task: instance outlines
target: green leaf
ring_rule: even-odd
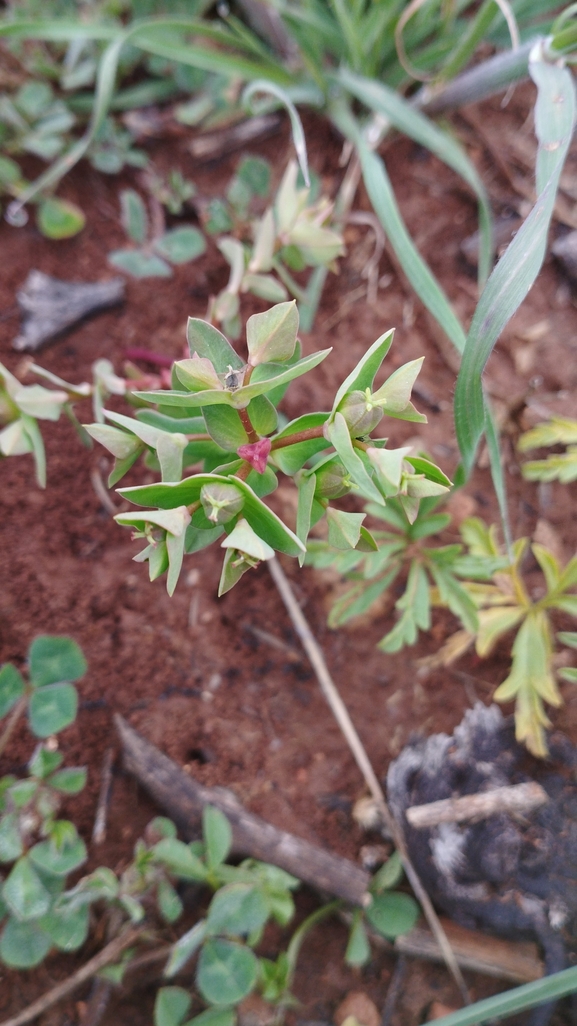
[[[173,923],[181,916],[183,909],[182,901],[171,883],[165,879],[161,879],[158,886],[157,895],[158,907],[161,915],[167,923]]]
[[[299,317],[295,299],[289,302],[281,303],[262,313],[255,314],[248,318],[246,329],[249,359],[252,366],[268,362],[282,362],[290,359],[293,355],[296,344],[299,322]]]
[[[362,912],[358,908],[353,915],[353,921],[345,954],[345,962],[349,965],[355,967],[364,965],[369,961],[371,954],[370,946],[362,919]]]
[[[33,776],[44,779],[59,768],[63,760],[63,756],[59,751],[50,752],[44,745],[39,744],[28,764],[29,774]]]
[[[35,866],[43,872],[59,877],[64,877],[78,868],[86,861],[87,857],[86,845],[82,839],[77,836],[71,841],[59,848],[51,841],[46,840],[35,845],[30,849],[29,856]]]
[[[74,951],[81,947],[87,938],[89,926],[89,910],[88,906],[70,909],[65,906],[52,910],[40,920],[39,925],[44,932],[58,949],[64,951]]]
[[[389,939],[393,939],[402,934],[408,933],[414,926],[419,916],[419,907],[412,897],[403,893],[387,891],[373,897],[373,901],[366,911],[366,915],[369,922],[378,932]]]
[[[562,644],[567,645],[572,648],[577,648],[577,632],[557,632],[557,638]]]
[[[10,916],[5,926],[0,939],[0,957],[5,964],[14,968],[21,969],[33,968],[42,962],[52,946],[50,938],[39,927],[38,922],[22,922]]]
[[[144,244],[148,234],[148,219],[145,205],[140,195],[135,190],[127,189],[121,192],[120,196],[122,225],[126,233],[132,241],[138,245]]]
[[[50,239],[58,240],[72,237],[79,233],[85,226],[86,220],[84,213],[76,204],[55,197],[51,197],[41,201],[38,208],[37,217],[38,226],[43,235]]]
[[[333,412],[336,411],[345,395],[354,391],[364,391],[368,388],[372,392],[374,379],[393,342],[394,329],[390,329],[377,339],[370,347],[341,385],[336,393],[333,405]]]
[[[366,514],[344,512],[330,507],[327,510],[328,534],[328,544],[339,549],[355,549],[359,542],[362,522],[366,518]]]
[[[306,543],[311,525],[313,503],[316,484],[315,475],[301,474],[298,480],[298,503],[297,508],[296,531],[298,537],[303,544],[303,551],[299,556],[299,565],[303,566],[306,556]]]
[[[108,256],[108,262],[120,270],[136,278],[159,277],[172,277],[172,271],[169,265],[157,255],[134,249],[112,251]]]
[[[260,298],[272,303],[277,303],[286,301],[288,297],[288,293],[284,285],[271,275],[265,274],[248,273],[243,276],[242,285],[242,292],[247,291]]]
[[[158,990],[156,997],[154,1009],[154,1026],[180,1026],[191,1005],[191,995],[181,987],[163,987]]]
[[[418,629],[428,630],[430,626],[430,601],[429,586],[425,570],[417,560],[413,560],[409,572],[405,594],[396,602],[396,608],[402,611],[402,615],[393,629],[379,643],[378,647],[383,651],[390,653],[397,652],[406,645],[413,645],[417,638]]]
[[[203,835],[206,848],[206,855],[209,868],[213,871],[226,861],[232,846],[232,831],[229,821],[221,811],[211,806],[204,806],[202,819],[203,825]]]
[[[24,855],[16,862],[2,888],[2,896],[12,913],[21,921],[36,919],[48,912],[51,904],[51,896],[33,866],[28,856]]]
[[[162,863],[172,873],[182,879],[202,882],[206,879],[208,871],[204,865],[191,851],[188,845],[175,838],[164,838],[152,848],[156,860]]]
[[[230,1006],[237,1004],[253,990],[258,978],[258,962],[253,952],[248,948],[232,941],[219,939],[208,939],[204,945],[199,959],[196,977],[197,986],[203,998],[210,1004]]]
[[[536,129],[540,144],[537,172],[538,200],[491,275],[475,311],[467,339],[455,393],[455,428],[466,474],[471,472],[478,444],[485,426],[485,403],[482,384],[482,374],[494,346],[503,329],[523,301],[539,272],[544,258],[548,232],[560,176],[572,135],[575,116],[575,88],[570,70],[544,61],[539,47],[533,50],[529,64],[530,73],[539,90],[535,111]]]
[[[577,967],[573,967],[512,989],[475,1003],[439,1019],[438,1026],[477,1026],[500,1019],[573,993],[577,990]]]
[[[125,460],[133,455],[137,456],[143,449],[141,442],[135,436],[110,425],[96,423],[83,426],[91,437],[101,444],[118,460]]]
[[[23,678],[17,669],[11,663],[5,663],[0,670],[0,718],[6,716],[16,703],[23,695],[25,691],[25,686]]]
[[[177,265],[191,261],[201,256],[206,250],[206,242],[201,232],[196,228],[184,226],[170,230],[154,241],[154,249],[163,257],[172,263]]]
[[[120,489],[119,492],[122,496],[139,505],[155,505],[163,509],[169,510],[181,504],[187,506],[199,499],[202,487],[206,484],[210,485],[215,482],[230,484],[229,478],[215,474],[197,474],[178,483],[165,483]],[[284,524],[256,495],[250,486],[236,477],[233,484],[244,495],[245,501],[243,515],[255,532],[276,550],[292,556],[297,556],[303,549],[303,545],[298,539]],[[120,522],[130,523],[130,514],[123,515],[128,519]]]
[[[260,889],[249,884],[243,883],[231,883],[219,889],[211,901],[207,918],[207,933],[214,935],[219,934],[225,934],[229,936],[246,936],[262,929],[268,918],[269,912],[268,905]]]
[[[258,561],[271,559],[275,556],[274,549],[267,542],[256,533],[245,518],[240,518],[229,535],[221,543],[221,548],[232,549]]]
[[[523,619],[525,612],[521,607],[502,606],[481,610],[478,614],[479,625],[477,631],[476,648],[477,654],[483,658],[490,653],[501,636],[511,630]]]
[[[28,713],[31,731],[38,737],[43,738],[61,731],[74,722],[77,713],[78,697],[76,689],[72,684],[66,683],[50,684],[37,688],[30,697]]]
[[[24,850],[20,830],[20,823],[18,813],[13,812],[3,815],[0,819],[0,862],[7,863],[15,861],[22,855]]]
[[[327,425],[327,432],[330,441],[336,450],[356,487],[362,496],[380,505],[384,505],[384,499],[369,475],[362,460],[353,447],[348,429],[343,415],[337,411]]]
[[[291,476],[299,470],[310,457],[327,448],[329,444],[326,438],[322,436],[276,449],[274,447],[271,454],[276,464],[283,473]],[[290,437],[298,432],[323,426],[329,418],[330,414],[326,413],[315,413],[302,416],[291,422],[276,435],[273,442]]]
[[[65,681],[72,682],[78,680],[86,673],[87,663],[78,644],[69,637],[61,636],[42,635],[35,638],[30,647],[28,655],[30,678],[32,685],[36,688]]]
[[[66,794],[77,794],[85,787],[87,775],[87,768],[67,768],[54,773],[50,780],[50,786],[59,791]]]
[[[197,318],[189,318],[187,326],[187,336],[191,354],[197,353],[199,357],[204,357],[211,361],[217,373],[226,374],[230,366],[235,370],[240,370],[245,365],[223,334],[207,322]]]
[[[278,419],[276,409],[270,399],[263,395],[260,395],[251,400],[247,409],[249,417],[254,429],[259,435],[264,436],[272,434],[277,429]]]
[[[429,564],[430,571],[439,590],[440,598],[461,622],[465,630],[475,634],[480,624],[475,604],[467,591],[450,570],[439,565],[433,558]]]
[[[177,974],[193,956],[205,939],[206,931],[206,922],[203,919],[194,925],[191,929],[181,936],[177,942],[173,945],[170,956],[164,970],[164,976],[169,978]]]
[[[240,419],[238,411],[224,405],[205,407],[203,411],[207,430],[212,439],[225,450],[235,452],[240,446],[248,443],[248,436]]]
[[[398,851],[394,851],[392,854],[374,876],[371,882],[370,888],[372,892],[377,894],[383,891],[392,889],[400,882],[403,876],[403,865]]]
[[[515,638],[512,648],[512,664],[510,674],[494,693],[494,700],[501,702],[516,699],[515,719],[517,740],[525,744],[536,757],[546,757],[547,747],[543,728],[550,725],[543,706],[543,700],[555,706],[561,705],[561,698],[555,680],[551,664],[552,648],[548,618],[544,611],[538,609],[530,612],[525,618]]]
[[[218,1008],[217,1007],[207,1009],[189,1021],[185,1026],[234,1026],[236,1019],[236,1014],[234,1008]]]
[[[343,66],[339,71],[338,77],[347,90],[373,110],[383,116],[400,131],[425,147],[462,177],[472,189],[478,199],[481,242],[479,268],[480,281],[484,282],[489,274],[492,251],[491,232],[491,210],[488,196],[481,180],[473,164],[453,137],[430,120],[398,92],[394,91],[382,82],[354,74]]]

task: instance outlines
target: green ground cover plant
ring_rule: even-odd
[[[233,836],[227,818],[209,805],[203,812],[202,839],[188,844],[178,839],[175,825],[168,819],[158,816],[147,827],[144,837],[136,842],[133,861],[119,874],[103,866],[82,877],[77,876],[87,859],[87,848],[72,821],[58,817],[63,801],[84,789],[87,773],[84,767],[65,768],[56,737],[76,719],[78,699],[76,685],[88,668],[79,646],[67,636],[38,636],[30,645],[25,676],[10,662],[0,667],[0,718],[6,721],[0,740],[0,752],[4,752],[21,717],[27,716],[31,734],[39,740],[28,762],[28,775],[20,779],[10,774],[0,779],[0,894],[0,959],[11,968],[28,969],[40,964],[51,951],[75,952],[86,942],[96,911],[107,920],[107,941],[126,935],[133,942],[120,961],[101,968],[103,977],[118,984],[137,953],[139,939],[148,940],[183,916],[182,888],[187,884],[203,885],[214,892],[205,914],[174,941],[163,974],[169,981],[196,957],[195,987],[207,1010],[193,1020],[200,1025],[233,1026],[236,1005],[255,989],[281,1009],[295,1002],[290,990],[301,945],[310,928],[342,906],[339,901],[320,907],[299,925],[285,951],[274,961],[255,954],[269,920],[286,927],[295,915],[292,893],[300,882],[279,868],[249,858],[238,865],[227,864]],[[364,964],[371,955],[364,922],[390,939],[413,928],[419,910],[410,896],[393,890],[403,875],[399,859],[394,855],[374,878],[371,888],[373,900],[366,912],[355,911],[346,958],[352,965]],[[181,1023],[191,1005],[191,993],[178,986],[159,989],[154,1012],[155,1024]]]
[[[541,423],[523,434],[519,440],[518,447],[520,452],[525,453],[537,449],[561,445],[566,446],[565,452],[550,454],[544,459],[526,461],[522,466],[522,473],[527,480],[546,482],[556,480],[566,484],[577,480],[577,421],[569,418],[553,417],[548,421]]]
[[[181,226],[164,231],[154,238],[151,233],[151,227],[145,204],[141,197],[134,189],[122,190],[120,195],[122,224],[132,246],[131,248],[116,250],[109,254],[109,262],[116,268],[137,278],[158,277],[170,277],[172,273],[171,264],[178,265],[198,259],[206,250],[206,243],[203,234],[194,226]]]

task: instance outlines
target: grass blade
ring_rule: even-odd
[[[273,82],[259,78],[246,87],[243,93],[243,103],[248,106],[255,93],[262,92],[272,95],[286,108],[290,119],[294,146],[299,164],[306,186],[310,189],[310,181],[305,134],[299,114],[288,94],[281,88]]]
[[[426,148],[456,172],[471,188],[478,200],[480,233],[479,281],[482,286],[489,275],[493,257],[491,208],[485,188],[475,168],[464,151],[454,139],[431,121],[400,95],[382,83],[356,75],[346,69],[340,69],[337,80],[360,101],[377,113],[385,117],[394,127]]]
[[[573,967],[555,974],[483,1000],[437,1020],[438,1026],[478,1026],[497,1017],[509,1016],[535,1006],[564,996],[577,990],[577,967]]]
[[[455,428],[465,470],[468,476],[473,466],[477,447],[484,430],[486,413],[482,385],[482,374],[494,346],[503,329],[521,304],[535,280],[543,262],[549,226],[560,176],[571,138],[575,117],[575,92],[571,74],[568,69],[546,63],[539,45],[533,51],[530,63],[531,75],[538,88],[536,112],[536,128],[539,140],[539,150],[537,162],[537,202],[492,274],[478,304],[467,339],[455,394]]]

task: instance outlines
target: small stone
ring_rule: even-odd
[[[277,1014],[275,1009],[258,995],[252,994],[243,1000],[237,1008],[238,1026],[270,1026],[275,1021]]]
[[[350,991],[338,1007],[334,1016],[335,1026],[353,1026],[352,1020],[362,1026],[380,1026],[380,1014],[376,1006],[366,993],[361,991]]]

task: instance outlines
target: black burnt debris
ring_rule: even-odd
[[[498,706],[475,705],[451,735],[439,734],[409,743],[390,767],[387,781],[390,806],[397,820],[403,824],[410,857],[434,903],[454,920],[467,928],[483,929],[508,938],[537,940],[542,948],[546,974],[557,972],[575,960],[577,943],[577,750],[563,734],[553,734],[549,739],[550,757],[545,761],[535,760],[515,740],[513,718],[504,718]],[[502,811],[475,823],[442,823],[429,829],[414,829],[405,818],[407,808],[532,780],[539,782],[548,794],[548,802],[530,813],[515,817]],[[549,1021],[551,1006],[541,1006],[526,1021],[541,1025]]]

